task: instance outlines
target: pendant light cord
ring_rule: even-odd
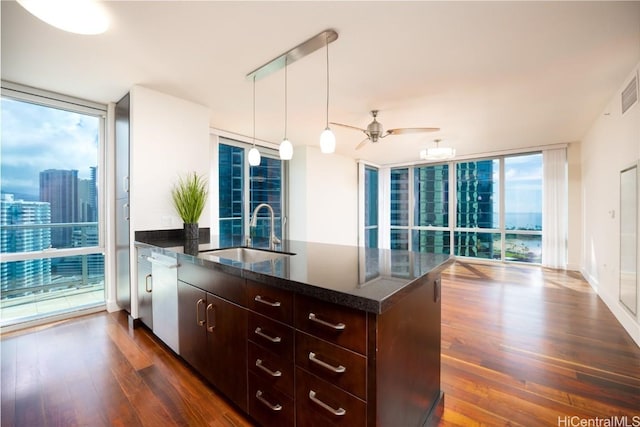
[[[328,32],[325,36],[326,40],[326,128],[328,128],[329,122],[328,123],[329,103],[329,58],[328,45],[329,47]]]
[[[286,141],[287,137],[287,67],[288,58],[286,56],[285,58],[285,62],[284,73],[285,77],[284,100],[284,111],[285,115],[284,120],[284,138]]]
[[[255,149],[255,138],[256,118],[256,77],[254,74],[253,79],[253,132],[252,134],[253,146]]]

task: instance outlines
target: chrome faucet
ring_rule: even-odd
[[[275,245],[281,243],[281,241],[275,234],[275,214],[273,209],[270,205],[265,203],[261,203],[254,209],[250,223],[249,227],[256,227],[258,218],[257,214],[261,209],[266,207],[270,214],[270,227],[269,250],[276,250]],[[246,242],[250,242],[251,238],[252,237],[248,237]]]

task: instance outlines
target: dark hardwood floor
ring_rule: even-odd
[[[502,425],[543,426],[571,425],[566,417],[576,420],[627,416],[627,423],[640,422],[640,350],[580,275],[528,267],[473,264],[458,262],[443,273],[442,358],[442,388],[445,393],[445,409],[440,426]],[[126,315],[102,313],[3,336],[1,342],[1,426],[250,426],[251,422],[215,393],[177,357],[143,328],[128,330]]]

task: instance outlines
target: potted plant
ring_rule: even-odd
[[[184,223],[184,229],[185,239],[190,240],[198,239],[199,232],[198,225],[198,221],[206,203],[208,192],[208,187],[206,179],[194,172],[184,178],[180,177],[178,183],[172,188],[172,198],[174,206]]]

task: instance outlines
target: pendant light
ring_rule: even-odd
[[[284,101],[284,138],[279,147],[280,159],[285,160],[291,160],[293,155],[293,148],[292,144],[287,137],[287,67],[287,59],[285,56],[285,65],[284,70],[285,78]]]
[[[248,151],[248,162],[250,166],[258,166],[261,161],[261,156],[259,151],[255,145],[255,131],[256,115],[255,110],[256,112],[255,89],[255,75],[253,78],[253,136],[252,140],[253,144],[252,148]]]
[[[322,153],[330,154],[335,152],[336,143],[336,139],[334,134],[329,127],[329,122],[328,118],[329,114],[329,55],[328,48],[329,42],[328,37],[328,33],[325,34],[326,54],[326,127],[320,136],[320,147]]]
[[[435,160],[433,161],[442,160],[447,160],[455,157],[456,152],[454,148],[448,147],[440,147],[439,144],[441,141],[441,139],[435,139],[434,142],[436,146],[434,147],[425,149],[420,151],[420,159],[425,160]]]

